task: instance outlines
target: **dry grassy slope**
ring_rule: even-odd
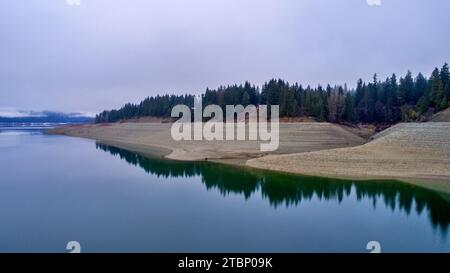
[[[307,153],[284,155],[273,155],[248,161],[249,166],[280,171],[313,175],[322,175],[338,177],[372,179],[373,178],[391,178],[413,182],[450,193],[450,123],[406,123],[394,126],[376,135],[373,141],[361,146],[348,148],[326,150]]]
[[[440,112],[434,115],[431,120],[433,122],[450,122],[450,108],[447,108],[447,109]]]

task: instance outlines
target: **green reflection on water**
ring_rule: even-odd
[[[409,215],[413,209],[419,214],[427,212],[433,227],[441,230],[443,234],[447,234],[450,221],[450,199],[442,194],[428,189],[406,183],[395,181],[357,181],[293,175],[243,168],[208,162],[185,162],[156,158],[147,157],[134,152],[96,142],[96,148],[110,153],[121,158],[132,165],[140,167],[150,174],[165,177],[183,177],[200,176],[204,185],[208,189],[217,189],[225,196],[231,193],[243,195],[247,199],[260,190],[263,196],[273,207],[283,206],[298,206],[304,201],[311,200],[315,195],[320,200],[328,200],[333,199],[341,202],[350,195],[352,187],[356,190],[357,199],[371,198],[374,208],[380,201],[393,210],[398,209]]]

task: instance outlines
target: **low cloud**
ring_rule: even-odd
[[[92,118],[96,116],[96,112],[85,112],[81,111],[79,112],[65,113],[61,113],[53,111],[37,111],[23,110],[11,107],[0,107],[0,117],[7,118],[17,118],[40,117],[48,117],[49,115],[60,114],[75,118],[83,117],[87,117]]]
[[[42,113],[41,113],[33,111],[26,111],[17,109],[10,107],[0,107],[0,117],[9,118],[14,118],[33,117],[41,117],[46,116]]]
[[[98,114],[95,112],[76,112],[78,113],[73,113],[67,114],[71,117],[88,117],[93,118]]]

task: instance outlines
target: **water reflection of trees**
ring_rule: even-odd
[[[260,189],[263,196],[274,208],[281,205],[290,206],[296,206],[304,200],[310,200],[314,198],[329,200],[336,200],[340,202],[351,194],[352,189],[354,189],[358,200],[365,198],[372,200],[374,207],[378,202],[382,202],[393,210],[398,209],[409,215],[413,209],[420,215],[424,210],[429,214],[430,220],[434,227],[438,227],[446,234],[450,220],[450,203],[439,194],[430,190],[405,183],[390,181],[357,182],[324,178],[303,177],[269,172],[262,172],[233,167],[221,164],[216,164],[204,162],[176,162],[155,158],[150,158],[119,148],[98,143],[96,147],[101,150],[106,151],[123,159],[130,164],[143,168],[146,172],[157,176],[168,177],[183,177],[200,176],[207,189],[217,189],[224,195],[232,193],[244,195],[246,199]]]

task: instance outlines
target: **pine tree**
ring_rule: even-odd
[[[398,105],[397,92],[398,88],[396,76],[394,73],[391,77],[387,79],[385,84],[386,92],[386,121],[389,123],[394,123],[398,121]]]
[[[442,99],[439,108],[441,110],[446,108],[449,107],[450,103],[449,99],[450,97],[450,78],[449,67],[447,63],[445,63],[440,72],[440,77],[442,84],[443,88],[442,93],[443,98]]]
[[[360,101],[363,99],[364,95],[364,90],[363,83],[362,79],[359,79],[357,83],[356,92],[355,91],[354,101],[354,105],[359,105]]]
[[[430,78],[430,99],[431,105],[437,108],[441,106],[442,101],[444,98],[444,88],[443,83],[441,79],[439,69],[435,68]]]
[[[445,85],[449,84],[450,80],[450,76],[449,67],[447,63],[445,63],[441,69],[440,73],[439,75],[443,85],[445,86]]]
[[[242,99],[242,105],[246,106],[250,104],[251,102],[250,96],[246,90],[243,94]]]
[[[323,90],[323,88],[319,85],[317,89],[318,95],[319,95],[318,100],[318,117],[319,121],[327,121],[329,116],[329,109],[328,105],[327,92]]]
[[[337,122],[341,122],[343,120],[345,104],[345,99],[344,90],[341,85],[338,87],[337,98],[337,109],[336,118]]]
[[[428,95],[424,94],[419,100],[417,104],[417,110],[420,115],[424,114],[429,108],[431,104],[431,103],[429,99]]]
[[[414,83],[411,72],[409,70],[405,78],[400,78],[400,83],[398,93],[398,97],[399,105],[412,104],[414,100],[412,94],[414,87]]]
[[[413,96],[413,103],[414,105],[417,104],[420,99],[426,92],[428,87],[428,83],[425,77],[420,73],[419,73],[416,78],[414,82],[414,86],[413,93],[412,98]]]
[[[351,122],[355,121],[355,113],[354,108],[352,95],[349,93],[347,93],[345,97],[344,115],[344,119]]]

